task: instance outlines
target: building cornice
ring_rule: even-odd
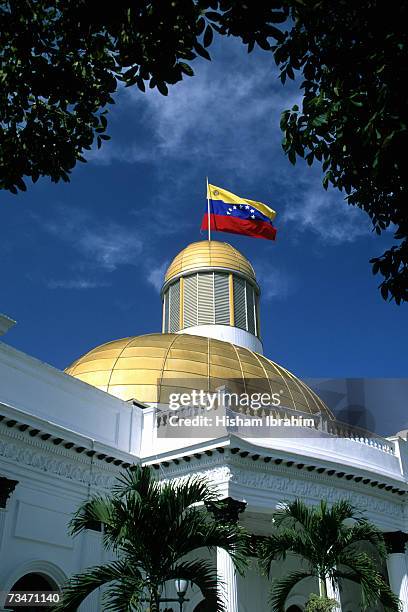
[[[30,415],[4,404],[0,403],[0,430],[4,433],[8,431],[27,433],[28,437],[39,441],[52,443],[56,447],[60,449],[65,449],[73,453],[90,457],[94,456],[98,459],[107,463],[112,463],[118,466],[127,467],[132,464],[138,462],[138,458],[130,454],[68,429],[32,415]]]
[[[0,414],[0,458],[2,458],[3,472],[14,473],[22,468],[33,470],[39,474],[60,478],[68,482],[105,489],[109,489],[113,485],[120,470],[128,467],[138,461],[136,457],[98,443],[93,440],[75,434],[57,426],[49,427],[25,423],[22,417],[20,421]],[[10,469],[6,470],[9,463]]]
[[[227,446],[225,440],[224,443],[201,451],[197,449],[192,453],[187,453],[154,461],[144,462],[153,466],[157,470],[164,470],[169,478],[174,477],[187,471],[192,462],[197,466],[213,463],[210,458],[214,457],[215,463],[219,463],[218,459],[222,456],[222,462],[246,469],[250,467],[258,472],[273,467],[274,473],[283,474],[292,478],[296,475],[302,474],[303,477],[333,486],[334,485],[349,489],[354,488],[361,492],[364,488],[367,492],[384,492],[405,500],[407,499],[408,489],[402,482],[380,476],[374,477],[360,470],[353,470],[350,466],[344,467],[335,466],[298,458],[294,455],[290,458],[276,451],[255,448],[248,450],[245,444],[238,446]]]

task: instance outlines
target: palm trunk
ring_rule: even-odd
[[[159,595],[157,589],[152,588],[150,591],[150,612],[160,612],[160,600]]]
[[[323,597],[327,598],[327,590],[326,581],[325,577],[319,577],[319,586],[320,596]]]

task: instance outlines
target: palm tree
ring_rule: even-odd
[[[386,558],[386,547],[381,532],[372,524],[346,500],[336,502],[329,508],[326,501],[321,501],[318,506],[309,507],[299,499],[282,506],[273,516],[273,533],[261,542],[258,550],[261,568],[270,576],[271,562],[276,559],[285,559],[287,553],[293,553],[302,559],[305,569],[293,572],[273,583],[271,593],[271,601],[273,612],[284,612],[285,601],[293,588],[301,581],[312,576],[318,578],[321,596],[327,597],[326,581],[330,580],[333,586],[345,578],[361,585],[361,604],[360,609],[364,610],[380,601],[387,612],[399,612],[399,600],[393,593],[377,568],[382,566]]]
[[[238,570],[242,571],[246,564],[247,538],[246,532],[240,526],[230,523],[218,523],[205,508],[206,503],[217,502],[219,498],[215,490],[204,478],[196,476],[172,482],[160,482],[154,476],[150,467],[135,467],[126,471],[108,496],[94,496],[79,508],[70,524],[70,534],[76,535],[97,521],[102,525],[104,547],[112,551],[117,559],[103,565],[89,568],[71,578],[63,590],[62,600],[56,610],[75,610],[92,591],[104,585],[104,610],[113,612],[140,611],[147,599],[151,612],[159,611],[160,592],[166,581],[182,578],[190,581],[199,587],[209,609],[213,612],[221,612],[225,607],[218,597],[216,567],[209,561],[198,558],[198,549],[220,547],[224,549],[231,555]]]

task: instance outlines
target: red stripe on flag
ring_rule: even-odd
[[[271,240],[275,240],[277,231],[272,225],[267,222],[259,220],[255,221],[248,219],[244,219],[222,215],[210,214],[210,229],[213,231],[217,231],[233,233]],[[205,214],[202,219],[201,230],[208,230],[208,215]]]

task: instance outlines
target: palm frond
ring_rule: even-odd
[[[301,581],[314,575],[312,572],[301,571],[297,571],[291,573],[283,578],[276,580],[273,585],[270,598],[271,607],[274,612],[285,612],[285,603],[292,589]]]
[[[313,543],[307,533],[302,533],[292,528],[283,529],[278,532],[264,538],[259,546],[258,552],[261,569],[269,576],[272,561],[276,559],[284,560],[289,551],[300,556],[307,560],[312,560],[314,556]]]
[[[55,608],[55,612],[65,611],[72,612],[72,610],[76,610],[86,597],[95,590],[104,585],[113,581],[120,581],[123,576],[129,573],[129,568],[124,561],[118,561],[107,564],[89,568],[79,574],[74,575],[66,584],[63,588],[61,601]]]
[[[209,482],[207,478],[199,475],[193,475],[179,481],[173,481],[161,483],[160,488],[160,504],[164,515],[170,520],[178,520],[186,510],[194,505],[199,504],[204,505],[205,503],[217,501],[219,498],[218,490]]]
[[[364,520],[364,516],[362,512],[355,507],[349,500],[345,499],[341,499],[333,503],[329,509],[326,505],[326,514],[336,520],[339,524],[343,523],[347,519],[352,519],[358,522]]]
[[[142,600],[147,590],[148,583],[138,575],[122,575],[120,580],[111,584],[104,590],[102,598],[104,612],[142,612],[145,607]]]
[[[299,499],[295,499],[294,501],[284,503],[282,507],[275,512],[273,516],[273,520],[274,526],[278,529],[284,528],[303,529],[307,531],[311,531],[313,524],[315,514],[312,509]]]
[[[366,545],[369,544],[372,552],[379,560],[385,560],[387,556],[387,551],[383,534],[375,525],[367,521],[363,521],[347,529],[345,536],[344,541],[344,547],[355,548],[362,544]]]
[[[222,588],[222,584],[218,579],[216,568],[210,561],[202,560],[195,561],[182,561],[174,565],[168,577],[169,580],[179,578],[188,580],[195,584],[200,590],[205,600],[206,605],[211,612],[225,612],[225,604],[219,595]]]
[[[75,513],[69,524],[69,531],[72,536],[76,535],[85,529],[95,522],[114,526],[115,522],[115,510],[111,500],[100,495],[96,495],[84,503]]]
[[[219,547],[227,551],[231,556],[238,571],[242,573],[248,563],[248,556],[250,543],[249,539],[249,535],[243,527],[238,524],[230,523],[217,523],[213,518],[209,518],[208,514],[197,508],[194,508],[185,513],[181,522],[171,533],[172,542],[179,558],[201,548],[206,548],[209,550]]]
[[[377,570],[372,559],[367,553],[351,551],[352,552],[345,552],[339,556],[339,568],[334,572],[335,578],[346,578],[360,584],[361,588],[361,609],[364,610],[374,605],[379,600],[392,612],[399,610],[399,599],[394,595],[382,576]]]
[[[149,497],[149,492],[158,484],[158,480],[150,467],[146,466],[135,465],[128,469],[118,476],[117,483],[112,488],[112,493],[115,495],[120,497],[125,495],[130,492],[138,493],[140,496]]]

